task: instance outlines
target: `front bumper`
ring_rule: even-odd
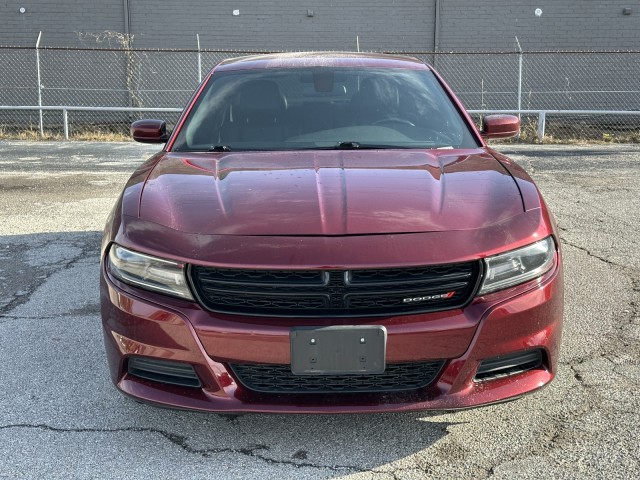
[[[475,299],[467,308],[443,312],[385,318],[340,319],[341,324],[383,324],[388,331],[387,363],[445,360],[444,366],[434,381],[426,387],[411,391],[376,393],[297,394],[261,393],[250,390],[238,382],[228,364],[236,363],[286,364],[290,362],[289,328],[301,324],[294,319],[240,317],[206,312],[196,304],[172,299],[119,284],[102,271],[101,300],[106,351],[112,380],[122,392],[143,401],[170,407],[217,412],[319,413],[391,412],[421,410],[446,410],[473,407],[507,400],[543,387],[555,377],[561,335],[563,308],[562,268],[559,262],[558,267],[539,281]],[[182,387],[143,379],[127,373],[127,359],[134,355],[183,362],[192,365],[202,384],[199,388]],[[478,382],[473,380],[482,359],[541,348],[543,361],[540,367],[500,378]],[[337,323],[329,320],[305,319],[306,325],[326,325]]]

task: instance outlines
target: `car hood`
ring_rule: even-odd
[[[382,150],[198,153],[165,153],[146,180],[141,197],[139,214],[141,219],[188,233],[249,236],[256,235],[353,235],[427,232],[478,229],[494,225],[523,212],[523,203],[517,185],[507,170],[493,157],[482,149],[425,151]]]

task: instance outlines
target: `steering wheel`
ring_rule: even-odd
[[[412,122],[406,119],[401,118],[393,116],[391,116],[378,120],[372,123],[372,125],[381,125],[390,124],[388,125],[397,124],[405,125],[409,126],[414,127],[417,126]]]

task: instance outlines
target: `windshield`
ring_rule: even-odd
[[[178,135],[173,150],[178,151],[292,150],[303,149],[414,148],[473,148],[478,146],[468,127],[431,71],[390,68],[320,67],[316,68],[268,69],[220,72],[214,74],[195,104]]]

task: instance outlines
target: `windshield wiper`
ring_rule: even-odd
[[[291,150],[353,150],[396,149],[413,149],[438,148],[434,145],[423,144],[417,145],[378,144],[370,143],[364,143],[353,141],[341,141],[333,145],[315,146],[301,146],[303,147],[288,146],[288,148],[271,148],[267,149],[259,148],[249,148],[233,149],[227,145],[214,145],[208,148],[208,152],[222,152],[241,151],[268,151]]]
[[[326,147],[333,149],[397,149],[418,148],[418,147],[407,145],[381,144],[364,143],[353,141],[341,141],[336,145],[332,147]]]
[[[231,147],[230,147],[226,145],[214,145],[216,146],[212,146],[207,150],[210,152],[229,152],[232,150]]]

